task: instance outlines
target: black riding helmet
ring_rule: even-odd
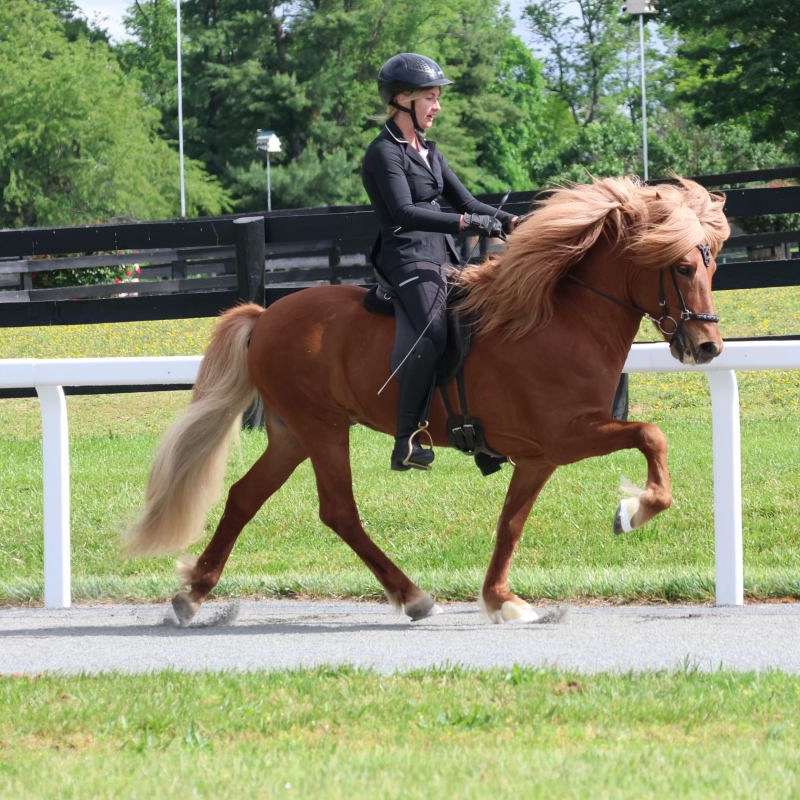
[[[385,103],[410,115],[415,128],[419,132],[423,131],[417,120],[413,100],[410,109],[400,105],[393,98],[400,92],[410,92],[429,87],[439,87],[452,84],[451,80],[447,79],[439,65],[428,57],[413,53],[400,53],[387,60],[380,69],[378,76],[378,85],[380,96]]]

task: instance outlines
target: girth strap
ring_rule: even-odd
[[[450,445],[456,449],[473,456],[476,464],[484,476],[492,474],[500,469],[502,464],[507,462],[508,458],[492,450],[486,443],[484,432],[479,420],[470,416],[467,399],[463,370],[463,366],[457,371],[456,381],[461,414],[451,406],[447,384],[441,384],[439,388],[447,413],[446,427]]]

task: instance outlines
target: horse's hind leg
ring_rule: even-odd
[[[307,456],[301,445],[283,424],[273,419],[267,419],[268,445],[265,451],[242,478],[230,488],[223,514],[212,538],[195,563],[185,565],[182,571],[186,590],[179,593],[173,598],[173,607],[180,624],[186,624],[192,618],[205,598],[218,582],[226,562],[238,536],[246,524],[269,497],[283,485],[295,469]]]
[[[554,470],[551,464],[518,462],[515,467],[497,527],[495,547],[485,579],[479,604],[491,621],[498,623],[516,620],[523,621],[537,620],[537,614],[529,604],[511,592],[508,583],[508,575],[513,555],[522,533],[524,525],[535,499]]]
[[[320,519],[343,539],[364,562],[381,584],[390,602],[401,609],[414,621],[439,612],[431,596],[415,585],[368,536],[361,523],[353,494],[349,454],[349,431],[346,427],[342,432],[330,432],[324,437],[316,437],[311,459],[316,477],[320,507]]]

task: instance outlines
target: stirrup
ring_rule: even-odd
[[[426,419],[411,435],[409,438],[408,452],[402,463],[407,466],[424,469],[430,469],[430,463],[423,465],[410,461],[415,444],[426,454],[426,458],[430,453],[430,460],[433,461],[433,441],[428,429],[429,422]],[[423,433],[429,442],[426,448],[421,442],[415,442],[415,439]]]
[[[392,457],[392,469],[399,470],[406,470],[412,468],[426,470],[431,469],[430,465],[434,459],[433,446],[433,441],[428,430],[428,421],[426,420],[408,437],[406,454],[397,462]],[[416,439],[422,434],[426,435],[428,442],[428,446],[425,446]],[[417,450],[417,457],[421,456],[421,460],[411,460],[416,446]]]

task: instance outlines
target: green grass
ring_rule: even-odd
[[[795,715],[800,699],[800,678],[776,673],[749,674],[681,672],[670,674],[584,676],[517,668],[474,672],[446,669],[389,676],[343,668],[277,673],[124,676],[0,678],[0,796],[40,798],[183,798],[187,797],[478,798],[493,796],[537,798],[790,797],[800,794],[800,726]]]
[[[687,411],[672,420],[660,420],[670,439],[675,505],[642,530],[621,538],[611,535],[611,523],[620,473],[640,482],[644,476],[644,460],[633,450],[557,470],[534,508],[512,572],[514,587],[533,598],[598,597],[617,599],[710,599],[713,595],[713,535],[710,432],[708,419],[693,420]],[[483,479],[464,455],[440,450],[436,471],[398,476],[386,469],[388,439],[360,427],[353,431],[353,459],[356,494],[367,530],[414,579],[443,598],[470,598],[477,592],[492,548],[492,534],[511,470]],[[76,598],[162,597],[171,593],[175,586],[172,558],[125,561],[118,552],[119,533],[141,503],[149,459],[157,442],[157,432],[127,433],[76,437],[72,443],[72,540]],[[344,544],[319,522],[313,476],[305,464],[244,529],[217,592],[230,595],[289,594],[379,596],[378,584]],[[743,467],[746,587],[751,596],[800,595],[800,551],[795,540],[800,521],[797,503],[797,434],[800,415],[794,413],[779,421],[755,419],[743,425]],[[0,597],[22,603],[41,595],[41,458],[38,440],[5,438],[0,456]],[[243,434],[240,452],[230,459],[228,482],[235,480],[259,454],[265,441],[261,432]],[[210,514],[207,534],[211,534],[220,510],[218,505]]]
[[[658,422],[668,435],[676,505],[645,528],[625,537],[613,537],[611,528],[620,474],[642,483],[646,471],[638,452],[625,452],[558,469],[535,506],[512,571],[513,587],[531,598],[604,598],[618,600],[711,600],[714,592],[710,414],[706,381],[701,375],[632,375],[632,417]],[[73,568],[76,598],[162,598],[175,589],[172,559],[125,561],[118,552],[119,533],[141,504],[148,464],[160,435],[187,400],[186,392],[69,398],[72,468],[72,526]],[[387,470],[389,439],[357,427],[352,434],[356,496],[368,531],[414,580],[443,598],[474,598],[488,561],[510,469],[483,479],[466,456],[440,449],[433,472],[398,475]],[[741,373],[745,570],[746,591],[752,597],[800,596],[798,441],[800,437],[800,371]],[[349,549],[318,521],[316,494],[310,469],[305,464],[247,527],[236,546],[217,593],[227,595],[381,596],[378,585]],[[38,404],[34,399],[0,402],[0,602],[35,602],[42,593],[41,470]],[[210,331],[210,319],[168,322],[0,331],[0,357],[163,354],[199,352]],[[791,331],[800,317],[800,289],[721,293],[717,305],[733,336]],[[230,461],[228,482],[240,477],[264,447],[263,434],[249,432]],[[220,506],[209,517],[207,535],[214,529]]]

